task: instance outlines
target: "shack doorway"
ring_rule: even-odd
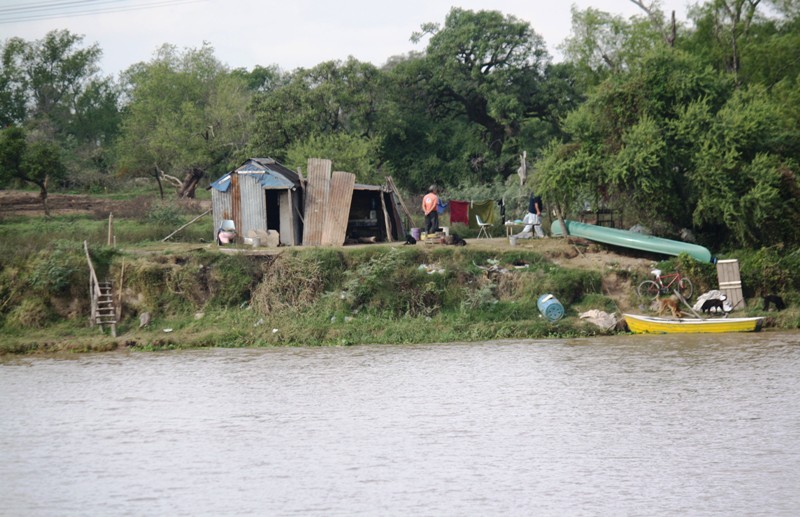
[[[275,230],[276,232],[280,232],[280,190],[265,190],[266,196],[266,208],[267,230]]]

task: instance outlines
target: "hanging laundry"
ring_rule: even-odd
[[[479,228],[477,222],[475,215],[479,215],[485,223],[496,224],[496,210],[495,212],[496,202],[493,200],[486,200],[484,201],[473,201],[469,214],[469,227],[475,229]]]
[[[462,223],[468,226],[469,222],[469,202],[465,201],[458,201],[452,200],[449,202],[450,206],[450,223]]]

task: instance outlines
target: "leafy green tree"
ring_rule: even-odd
[[[485,170],[483,156],[486,152],[482,129],[476,124],[472,124],[461,114],[437,115],[430,110],[431,94],[428,89],[429,82],[425,79],[427,64],[418,54],[395,60],[385,71],[388,77],[386,101],[382,106],[379,122],[381,142],[381,156],[386,170],[393,171],[397,184],[412,190],[421,190],[432,183],[443,185],[456,185],[466,179],[478,176]]]
[[[379,184],[385,182],[378,172],[378,165],[375,160],[377,156],[377,140],[352,135],[342,132],[320,135],[312,135],[306,140],[291,145],[287,151],[286,164],[294,169],[305,168],[308,158],[319,157],[324,157],[332,160],[334,169],[354,173],[358,182]]]
[[[779,96],[762,87],[735,88],[732,74],[722,74],[709,69],[697,58],[672,49],[659,49],[647,56],[636,69],[607,78],[565,121],[566,140],[552,144],[538,163],[537,183],[570,212],[594,196],[596,204],[626,210],[628,220],[634,218],[664,233],[677,232],[677,228],[693,226],[710,245],[756,246],[781,242],[800,243],[798,197],[796,152],[800,138],[795,116],[798,108],[786,109],[798,99],[790,83],[775,89]]]
[[[96,45],[83,46],[83,37],[62,30],[49,32],[40,40],[29,42],[14,37],[2,44],[0,78],[0,123],[5,124],[19,124],[31,130],[38,141],[46,140],[62,149],[63,161],[70,172],[60,180],[81,183],[88,170],[102,168],[99,164],[107,146],[115,136],[119,122],[118,91],[111,79],[100,75],[98,65],[102,50]]]
[[[702,58],[717,68],[731,73],[740,85],[758,81],[773,84],[788,74],[796,75],[800,69],[796,56],[796,49],[799,42],[798,23],[798,2],[794,0],[763,1],[759,0],[710,0],[689,11],[696,27],[683,46],[688,51]],[[768,11],[767,6],[772,7],[773,11]],[[777,16],[769,17],[777,12]]]
[[[560,47],[566,57],[576,68],[576,77],[586,87],[596,85],[610,75],[631,69],[643,57],[656,48],[671,44],[675,37],[673,31],[666,32],[664,14],[655,6],[649,6],[640,2],[634,2],[645,10],[648,16],[634,16],[628,19],[593,8],[581,10],[574,6],[571,11],[572,21],[571,34]]]
[[[543,39],[527,23],[495,11],[469,11],[454,7],[447,16],[443,28],[431,23],[423,25],[422,32],[413,36],[418,42],[426,33],[431,35],[423,58],[411,70],[427,104],[427,111],[434,118],[460,118],[480,129],[484,147],[479,154],[470,160],[471,167],[487,175],[507,176],[513,173],[518,162],[519,146],[506,150],[506,144],[519,137],[522,128],[528,119],[547,116],[548,106],[538,91],[549,59]]]
[[[383,89],[382,74],[373,65],[350,58],[346,62],[333,61],[325,62],[310,69],[297,69],[283,83],[256,96],[253,105],[253,139],[250,146],[251,154],[269,155],[285,161],[287,150],[292,146],[300,145],[311,137],[342,133],[361,138],[375,137],[378,109]]]
[[[25,75],[22,69],[22,59],[26,45],[25,41],[19,38],[13,38],[4,42],[0,48],[0,127],[5,127],[12,124],[24,122],[26,114],[27,91]]]
[[[40,195],[46,216],[50,215],[49,207],[47,202],[49,181],[60,179],[65,175],[66,171],[61,158],[61,153],[58,146],[49,141],[43,141],[29,140],[29,136],[23,128],[16,126],[11,126],[0,131],[0,185],[4,186],[16,181],[31,183],[39,187]]]
[[[245,147],[249,139],[247,110],[252,93],[242,75],[231,74],[216,58],[212,46],[205,44],[200,48],[178,52],[174,46],[164,44],[151,62],[132,65],[124,75],[127,103],[120,136],[116,143],[117,165],[125,174],[154,177],[163,191],[162,182],[166,180],[176,187],[180,196],[193,197],[198,180],[208,172],[220,173],[243,159]]]
[[[250,91],[263,93],[270,92],[287,83],[287,74],[283,73],[277,65],[273,65],[265,67],[257,64],[252,70],[238,68],[231,71],[231,75],[243,79]]]
[[[721,109],[714,111],[706,103],[698,102],[686,111],[686,115],[675,124],[675,131],[683,141],[683,146],[694,150],[687,176],[696,194],[697,202],[692,213],[696,227],[714,228],[735,245],[756,246],[800,242],[800,186],[797,179],[798,163],[790,151],[800,145],[800,134],[791,116],[787,116],[781,104],[774,101],[763,86],[755,86],[737,90]]]

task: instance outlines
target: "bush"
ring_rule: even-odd
[[[735,253],[739,258],[740,271],[744,293],[746,297],[783,292],[800,289],[800,253],[797,249],[787,253],[783,246],[772,246],[753,251],[739,250]]]
[[[405,315],[412,316],[429,316],[439,311],[442,305],[442,292],[445,286],[444,274],[437,273],[430,275],[416,267],[419,254],[415,249],[406,251],[396,248],[391,248],[376,253],[366,261],[345,272],[345,280],[343,284],[343,299],[353,311],[367,309],[377,314],[385,312],[397,316]]]
[[[256,287],[251,300],[252,307],[261,314],[267,315],[272,313],[290,310],[299,311],[312,305],[318,301],[324,289],[324,270],[321,262],[312,257],[294,257],[282,255],[265,268],[262,280]]]
[[[63,295],[67,294],[81,286],[88,286],[89,271],[83,248],[81,243],[68,241],[55,241],[53,250],[42,250],[31,263],[28,282],[32,289],[39,294],[56,295]]]
[[[6,320],[6,325],[19,328],[28,329],[36,329],[43,328],[52,320],[52,312],[43,300],[39,298],[29,297],[22,300],[22,302],[10,312]]]

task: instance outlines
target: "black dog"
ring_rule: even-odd
[[[467,244],[465,240],[456,234],[451,234],[446,236],[444,240],[445,244],[459,246],[464,246]]]
[[[406,242],[403,244],[408,245],[414,245],[418,242],[417,241],[412,235],[408,234],[406,237]]]
[[[701,308],[701,312],[706,313],[711,313],[711,310],[714,309],[720,312],[724,312],[723,300],[719,299],[708,299],[702,304]]]
[[[765,312],[769,310],[771,304],[774,304],[778,311],[785,310],[786,306],[783,300],[780,296],[774,295],[766,295],[762,298],[764,299],[764,304],[763,309]]]

